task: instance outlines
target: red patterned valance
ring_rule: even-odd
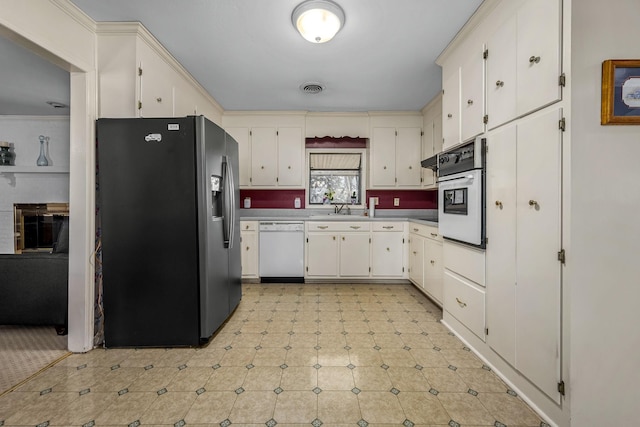
[[[341,137],[334,137],[326,136],[324,137],[312,137],[314,138],[307,137],[305,141],[305,147],[308,148],[367,148],[368,138],[354,137],[345,136]]]

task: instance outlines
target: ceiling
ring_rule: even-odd
[[[441,90],[441,71],[434,61],[483,0],[337,0],[347,16],[345,25],[332,41],[322,44],[310,44],[298,34],[291,22],[291,12],[301,0],[184,0],[70,0],[96,21],[140,21],[200,83],[225,110],[293,110],[316,111],[394,111],[419,110]],[[5,112],[5,98],[16,104],[43,103],[46,99],[34,100],[37,93],[60,97],[56,101],[66,103],[52,88],[65,92],[68,104],[68,73],[48,63],[44,66],[35,55],[18,54],[16,83],[9,94],[0,93],[0,114],[26,114]],[[325,89],[319,94],[302,93],[300,86],[306,82],[320,83]],[[0,56],[6,65],[4,50],[16,50],[0,37]],[[35,75],[36,70],[48,71],[46,77]],[[45,104],[50,114],[60,114],[50,107]],[[6,89],[4,71],[0,76]]]

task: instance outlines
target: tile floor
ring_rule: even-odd
[[[35,426],[171,425],[246,426],[305,425],[344,426],[546,426],[534,412],[464,345],[439,322],[441,311],[411,285],[347,284],[245,284],[243,299],[235,314],[206,347],[169,349],[97,349],[85,354],[71,355],[0,399],[0,426],[28,425]]]

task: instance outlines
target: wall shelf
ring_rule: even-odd
[[[69,166],[30,166],[18,165],[16,166],[0,166],[0,173],[4,174],[9,173],[65,173],[69,174]]]

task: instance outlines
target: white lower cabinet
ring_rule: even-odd
[[[485,292],[483,288],[459,275],[449,270],[445,270],[444,275],[444,306],[447,311],[477,336],[484,341],[485,317]]]
[[[342,277],[368,277],[370,270],[370,240],[369,233],[361,233],[349,233],[340,235],[339,240],[340,252],[339,259],[339,275]]]
[[[306,249],[305,256],[306,262],[305,277],[312,278],[337,278],[341,277],[362,278],[370,277],[370,222],[323,222],[307,221],[306,226]]]
[[[454,317],[480,339],[485,342],[485,299],[486,291],[484,286],[485,282],[485,251],[461,244],[449,241],[443,241],[443,258],[444,270],[443,285],[444,289],[443,296],[443,307],[446,313]]]
[[[443,300],[443,264],[442,260],[443,256],[442,237],[439,235],[437,227],[428,226],[423,224],[409,223],[409,279],[417,286],[436,302],[441,305]]]
[[[241,221],[241,257],[242,277],[254,279],[259,277],[258,267],[259,263],[258,226],[258,222],[252,221]]]
[[[372,227],[373,231],[371,234],[372,247],[371,252],[371,273],[373,277],[401,278],[405,275],[404,260],[405,244],[404,223],[400,222],[375,222]]]
[[[308,232],[306,239],[306,275],[310,277],[337,277],[338,273],[338,244],[337,235],[333,233],[318,232]]]

